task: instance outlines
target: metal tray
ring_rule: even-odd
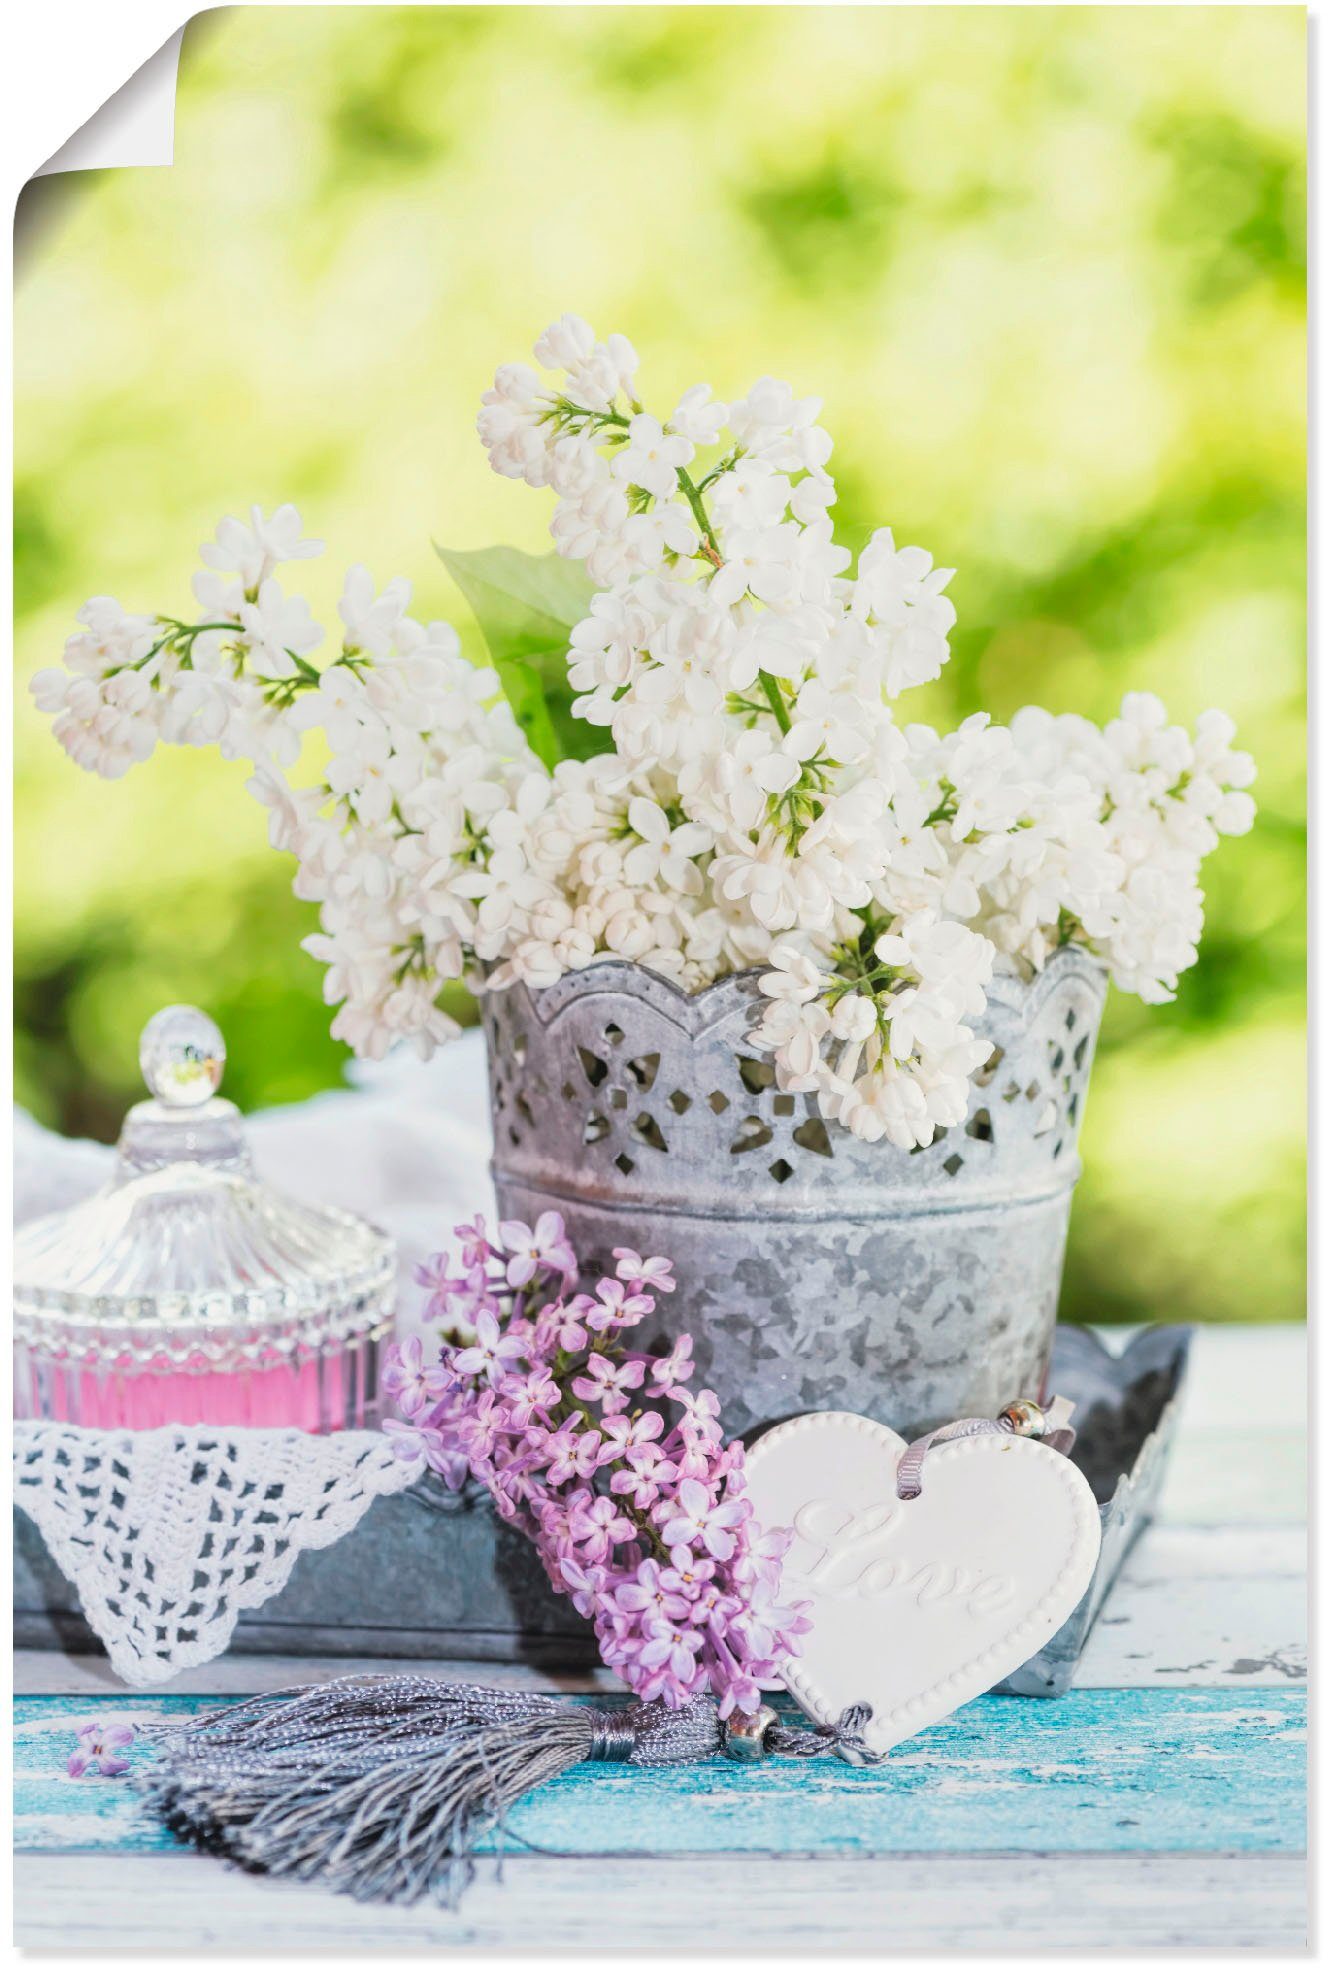
[[[431,1478],[407,1492],[375,1501],[354,1531],[328,1550],[304,1552],[284,1590],[255,1612],[241,1615],[231,1649],[244,1652],[528,1662],[546,1668],[585,1668],[597,1659],[589,1628],[564,1598],[553,1595],[525,1539],[497,1517],[483,1492],[452,1495]],[[1127,1553],[1153,1514],[1174,1429],[1192,1329],[1178,1326],[1146,1328],[1117,1356],[1084,1328],[1058,1326],[1047,1386],[1076,1403],[1074,1459],[1093,1487],[1102,1517],[1102,1548],[1093,1583],[1068,1621],[1036,1657],[1002,1683],[998,1692],[1043,1696],[1065,1693],[1094,1621]],[[14,1510],[13,1604],[15,1645],[96,1652],[99,1645],[82,1618],[73,1588],[55,1565],[30,1518]]]

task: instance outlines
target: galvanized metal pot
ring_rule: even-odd
[[[495,1144],[493,1171],[502,1217],[530,1220],[547,1208],[561,1210],[582,1259],[611,1265],[615,1245],[670,1258],[679,1284],[641,1336],[692,1333],[699,1385],[715,1389],[732,1433],[813,1409],[842,1407],[877,1417],[907,1436],[963,1414],[994,1414],[1012,1396],[1040,1391],[1053,1337],[1084,1099],[1107,982],[1102,968],[1079,951],[1065,950],[1031,983],[996,979],[981,1030],[996,1048],[973,1086],[966,1122],[915,1153],[860,1141],[820,1116],[815,1096],[779,1093],[771,1064],[747,1040],[761,1005],[756,973],[740,973],[690,997],[647,969],[616,961],[597,964],[537,993],[520,986],[484,997]]]

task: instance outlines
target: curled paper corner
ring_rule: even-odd
[[[169,166],[173,163],[176,89],[181,46],[186,28],[182,25],[33,175],[40,178],[67,172],[123,167]]]

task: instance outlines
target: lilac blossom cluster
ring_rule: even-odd
[[[166,741],[253,759],[250,791],[268,810],[271,843],[297,856],[296,894],[320,905],[320,927],[304,944],[323,964],[333,1035],[373,1059],[402,1042],[426,1057],[459,1029],[441,1001],[449,984],[538,990],[605,958],[644,965],[692,993],[733,972],[757,967],[768,1002],[755,1035],[783,1092],[813,1094],[827,1120],[908,1151],[961,1121],[991,1043],[980,1034],[993,975],[1032,976],[1068,944],[1088,950],[1122,989],[1165,1003],[1196,958],[1203,925],[1202,863],[1222,839],[1252,826],[1254,763],[1219,710],[1176,725],[1157,696],[1133,691],[1106,726],[1028,706],[1002,727],[978,711],[948,734],[905,719],[897,706],[949,661],[952,569],[879,527],[856,558],[833,535],[832,442],[815,399],[767,376],[726,404],[699,382],[655,415],[638,396],[636,350],[569,313],[538,337],[530,364],[503,364],[483,399],[477,427],[493,469],[556,497],[550,531],[559,556],[583,563],[595,591],[567,635],[565,684],[591,736],[553,761],[533,751],[493,668],[472,668],[451,625],[410,614],[411,583],[348,569],[331,638],[285,572],[322,552],[292,505],[223,519],[201,550],[189,615],[128,612],[106,595],[86,602],[60,665],[39,671],[30,687],[59,741],[83,767],[117,778]],[[328,763],[312,784],[288,778],[309,733]],[[509,627],[494,649],[524,647]]]
[[[392,1349],[382,1384],[403,1418],[384,1423],[400,1456],[427,1464],[455,1489],[470,1475],[488,1487],[500,1514],[532,1537],[552,1585],[592,1621],[603,1659],[639,1697],[677,1707],[703,1692],[714,1694],[722,1714],[754,1710],[809,1626],[803,1607],[780,1601],[781,1562],[791,1534],[760,1531],[745,1493],[743,1446],[724,1442],[717,1396],[688,1386],[694,1371],[691,1337],[681,1335],[664,1354],[635,1349],[629,1337],[675,1287],[668,1261],[616,1248],[614,1274],[578,1290],[579,1268],[559,1214],[547,1211],[534,1226],[504,1221],[492,1240],[481,1219],[457,1229],[458,1268],[441,1253],[416,1273],[430,1294],[428,1312],[445,1330],[436,1360],[416,1336]]]

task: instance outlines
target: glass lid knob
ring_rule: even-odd
[[[226,1059],[226,1048],[222,1033],[213,1020],[194,1006],[176,1005],[163,1008],[149,1020],[141,1035],[139,1057],[141,1071],[148,1088],[161,1104],[172,1109],[197,1107],[211,1099],[220,1087]]]

